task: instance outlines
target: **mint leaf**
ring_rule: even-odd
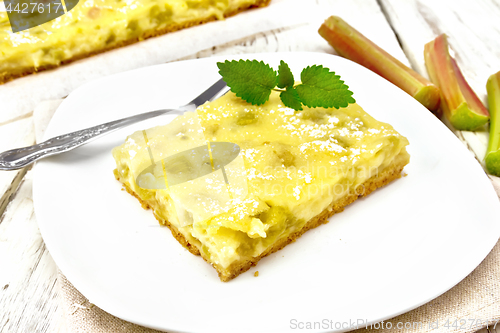
[[[346,107],[351,103],[355,103],[352,93],[340,78],[328,69],[318,65],[306,67],[301,74],[302,85],[294,86],[294,77],[287,63],[281,60],[277,74],[269,65],[261,61],[253,60],[234,61],[217,62],[219,73],[235,95],[254,105],[260,105],[268,101],[272,90],[280,91],[280,97],[284,105],[297,111],[303,110],[302,104],[311,107],[337,108]],[[277,84],[280,89],[275,89]]]
[[[280,98],[285,106],[293,109],[297,111],[299,111],[303,110],[302,105],[302,103],[296,89],[293,87],[288,87],[285,91],[280,92]]]
[[[278,82],[277,86],[280,88],[285,88],[292,87],[294,84],[294,78],[292,73],[287,63],[286,63],[282,60],[281,59],[278,71]]]
[[[348,90],[348,86],[344,84],[344,81],[340,80],[340,76],[336,75],[327,68],[315,65],[306,67],[301,74],[302,83],[296,87],[298,95],[303,104],[309,107],[322,107],[326,108],[335,107],[333,108],[347,107],[349,103],[353,103],[356,101],[352,97],[352,92]]]
[[[258,62],[257,60],[249,61],[251,60],[230,61],[232,62],[226,60],[224,63],[218,62],[217,64],[220,74],[231,89],[231,91],[244,100],[254,105],[260,105],[266,102],[269,98],[271,91],[277,84],[277,76],[275,71],[268,65],[263,62]]]

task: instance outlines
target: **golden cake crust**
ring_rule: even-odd
[[[262,258],[283,248],[294,241],[307,231],[318,226],[329,222],[328,218],[337,213],[342,212],[344,208],[356,200],[369,194],[375,190],[386,185],[396,179],[400,178],[402,171],[408,160],[404,160],[398,164],[392,164],[383,170],[378,174],[367,180],[362,185],[357,187],[355,193],[349,193],[341,199],[331,203],[322,212],[311,219],[299,230],[287,236],[280,239],[260,255],[249,259],[235,262],[226,268],[214,264],[199,251],[200,242],[193,238],[189,240],[173,225],[166,220],[154,214],[157,220],[163,225],[167,226],[171,231],[173,236],[188,250],[195,255],[200,255],[217,270],[220,280],[226,282],[245,272],[258,263]],[[115,178],[123,184],[127,192],[138,199],[144,209],[149,209],[150,205],[138,197],[124,182],[120,181],[119,174],[115,168],[114,172]]]
[[[97,50],[85,54],[81,54],[72,58],[62,61],[60,65],[52,65],[36,67],[28,67],[20,68],[14,71],[0,72],[0,84],[3,84],[14,79],[38,72],[55,68],[65,64],[105,52],[114,49],[132,44],[145,39],[162,35],[168,33],[203,24],[208,22],[217,20],[216,16],[212,16],[205,19],[197,19],[179,24],[175,23],[169,25],[164,28],[156,30],[145,31],[141,36],[135,37],[117,44]],[[232,16],[251,8],[264,7],[268,5],[271,0],[259,0],[255,3],[247,6],[241,6],[234,10],[223,14],[225,18]]]

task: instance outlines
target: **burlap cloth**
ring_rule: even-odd
[[[426,304],[418,308],[399,316],[372,326],[366,329],[362,329],[355,331],[398,332],[413,332],[417,333],[430,332],[475,332],[488,326],[488,332],[493,332],[497,323],[499,333],[500,330],[500,241],[485,259],[471,274],[449,291]],[[107,313],[91,303],[59,272],[58,279],[60,291],[60,295],[66,321],[67,332],[76,333],[149,333],[158,331],[139,326],[122,320]],[[34,112],[34,119],[37,141],[40,142],[47,124],[62,100],[54,100],[40,103]],[[497,193],[500,198],[500,178],[490,177]]]

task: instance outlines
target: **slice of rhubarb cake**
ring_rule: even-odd
[[[169,227],[175,238],[193,254],[200,255],[216,269],[222,281],[228,281],[255,265],[261,258],[282,248],[310,229],[327,222],[329,217],[343,210],[345,206],[398,178],[410,158],[406,150],[409,141],[387,124],[377,121],[355,103],[341,109],[307,108],[300,112],[284,107],[277,92],[273,91],[268,102],[260,106],[250,105],[230,92],[215,101],[206,103],[193,112],[178,117],[169,124],[134,133],[120,146],[112,150],[116,162],[115,177],[147,208],[151,208],[160,223]]]
[[[29,6],[30,15],[19,13],[19,4],[3,2],[7,11],[21,16],[18,21],[25,15],[28,21],[35,14],[49,18],[49,11],[58,11],[56,18],[45,23],[17,32],[15,28],[18,24],[26,29],[30,22],[10,22],[7,12],[0,11],[0,84],[19,77],[56,67],[69,62],[156,36],[215,20],[220,20],[254,7],[263,7],[268,5],[271,0],[149,0],[133,1],[111,0],[75,0],[66,2],[68,12],[63,15],[64,11],[62,4],[45,2],[45,8],[40,1],[38,7]],[[11,21],[16,19],[11,15]]]

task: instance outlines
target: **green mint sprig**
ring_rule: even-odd
[[[303,110],[302,105],[309,107],[339,108],[355,102],[351,92],[337,74],[320,65],[308,66],[301,71],[301,83],[296,86],[293,75],[289,67],[285,62],[281,61],[277,72],[267,64],[261,61],[251,60],[227,61],[217,63],[219,73],[230,88],[237,96],[254,105],[261,105],[268,101],[272,90],[280,91],[280,97],[284,105],[297,111]]]

